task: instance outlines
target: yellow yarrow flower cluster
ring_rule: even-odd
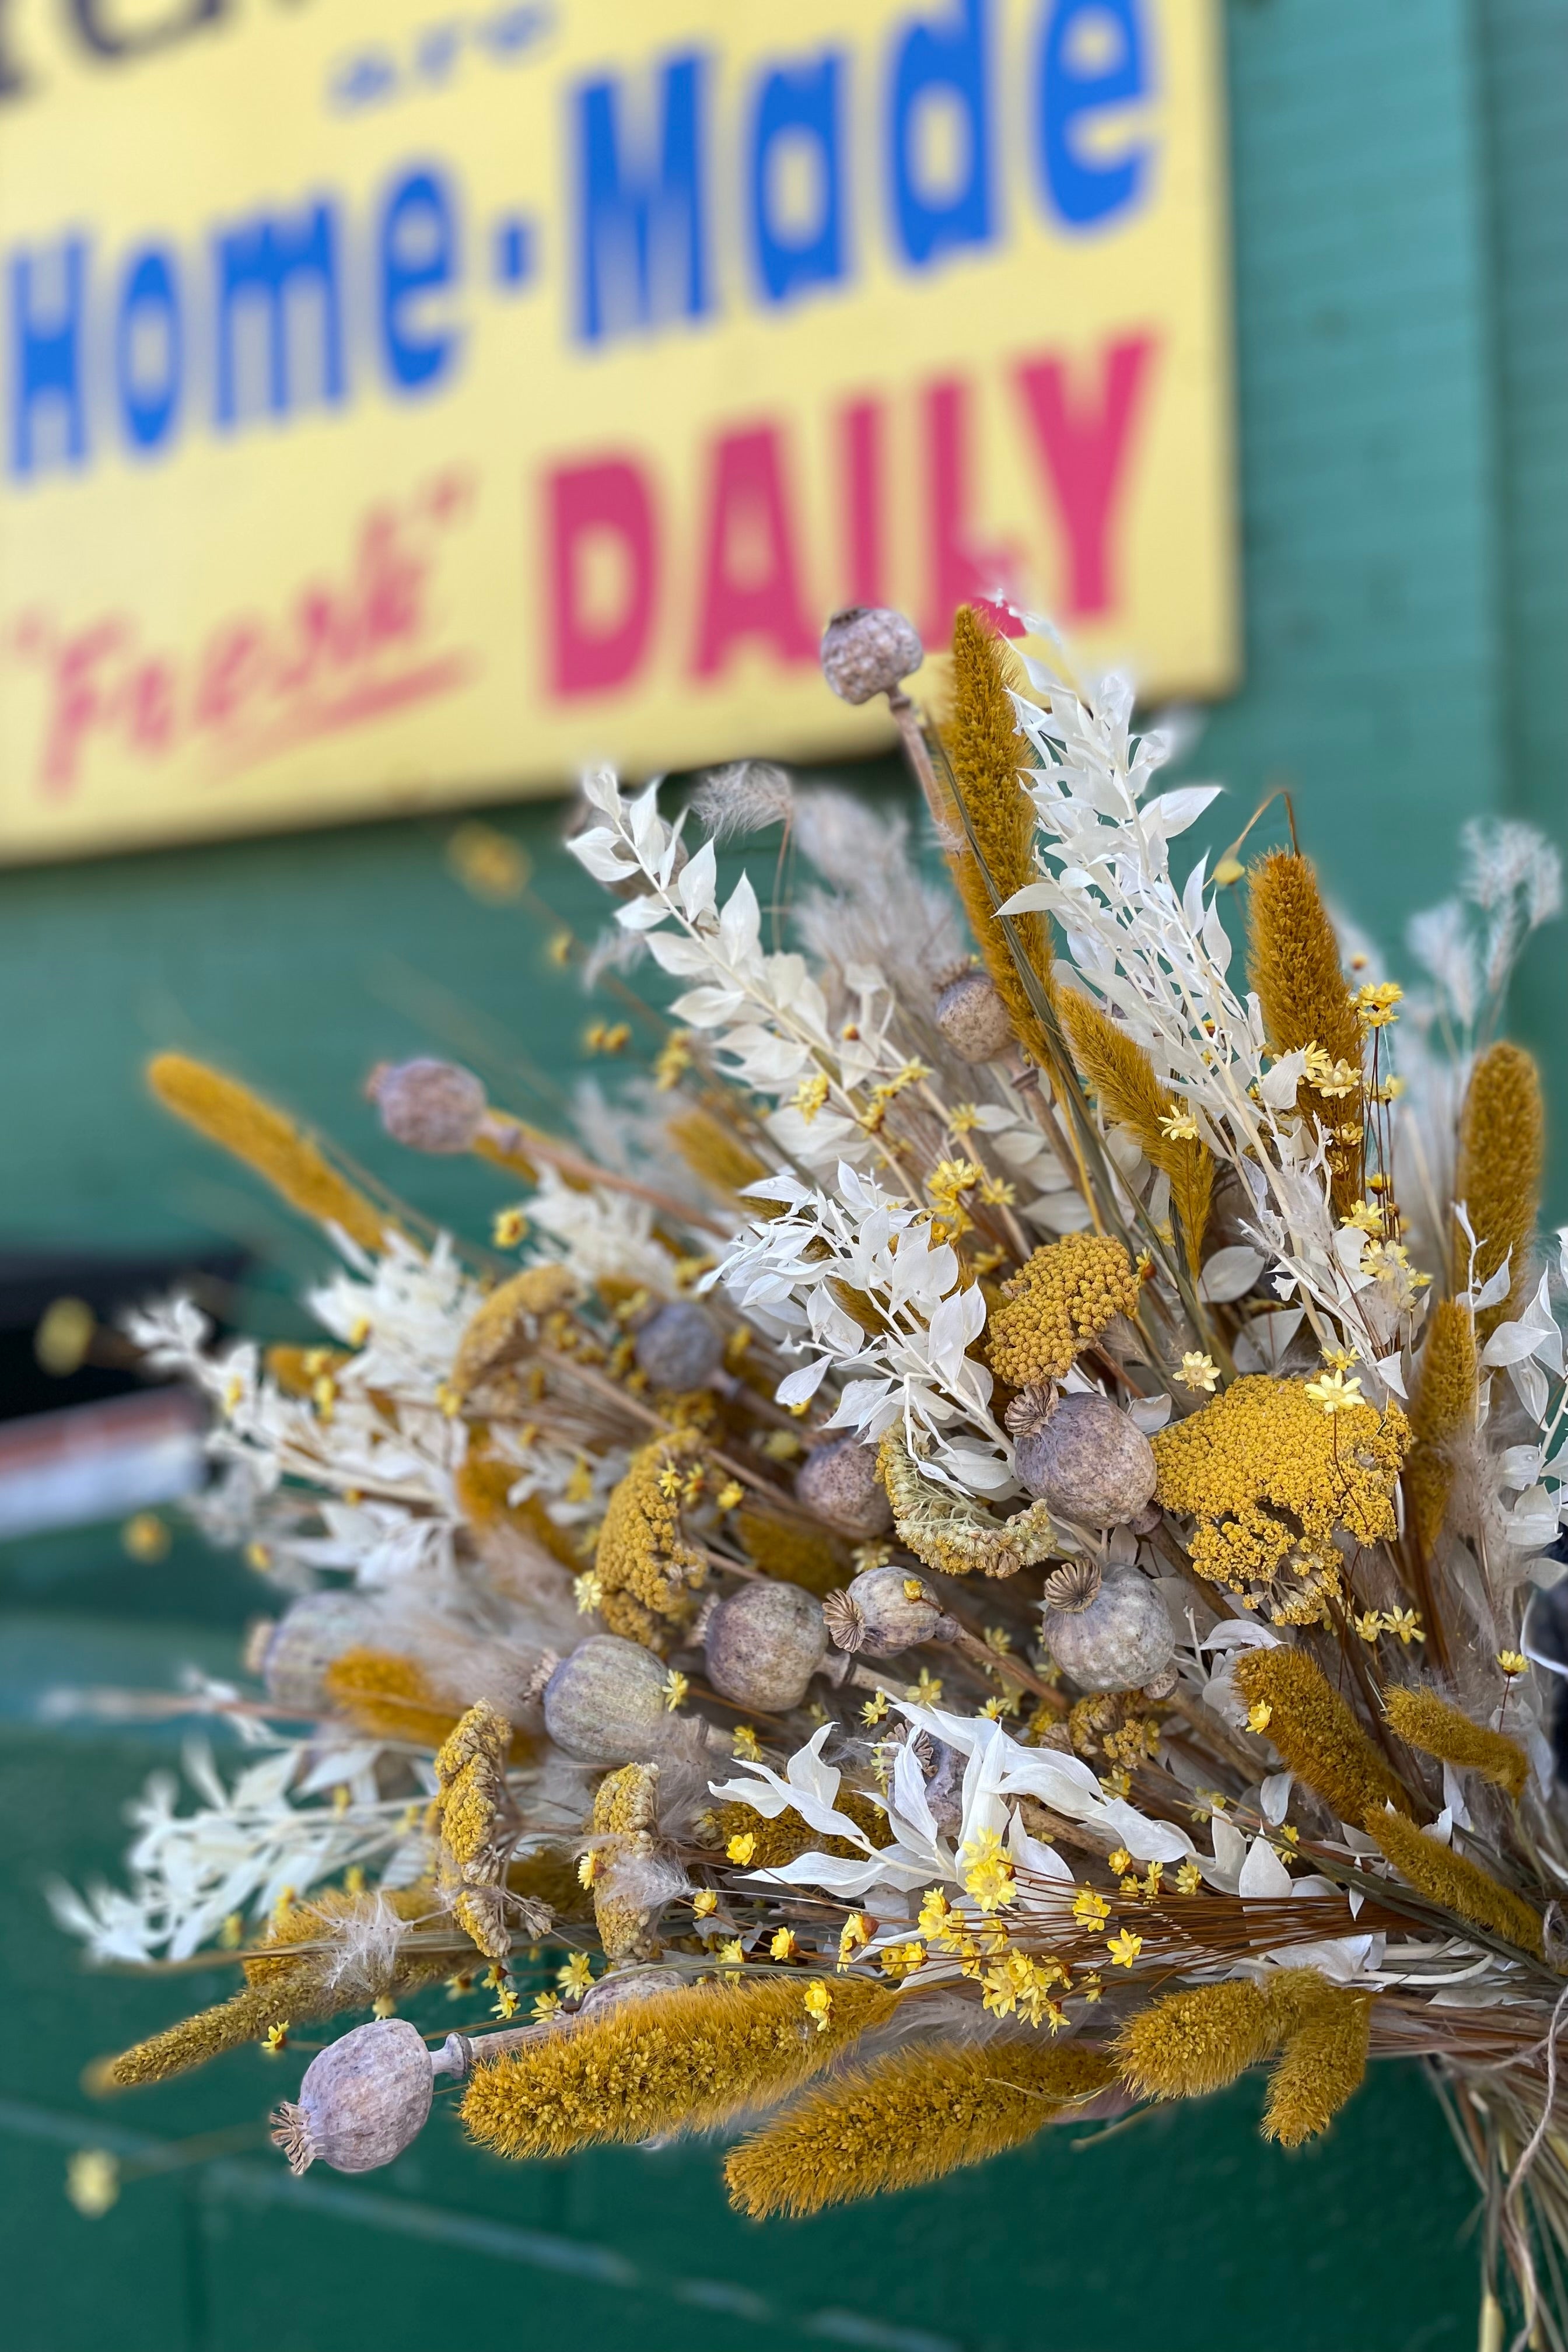
[[[1036,1250],[1013,1280],[1003,1286],[1005,1303],[993,1312],[990,1322],[990,1361],[998,1377],[1016,1389],[1064,1377],[1079,1350],[1099,1336],[1117,1315],[1135,1313],[1140,1291],[1137,1271],[1123,1244],[1110,1238],[1075,1233]]]
[[[1241,1379],[1196,1414],[1153,1437],[1161,1505],[1197,1521],[1189,1553],[1196,1573],[1239,1594],[1247,1607],[1266,1606],[1275,1623],[1311,1623],[1342,1586],[1334,1532],[1342,1528],[1363,1545],[1393,1538],[1396,1531],[1393,1496],[1410,1441],[1409,1423],[1395,1405],[1384,1412],[1341,1391],[1331,1412],[1309,1392],[1325,1385],[1254,1376]]]
[[[609,1498],[594,1563],[599,1588],[598,1611],[610,1631],[653,1647],[657,1636],[685,1613],[686,1594],[707,1573],[703,1554],[683,1538],[679,1516],[681,1504],[703,1462],[703,1442],[698,1431],[685,1427],[638,1450]]]

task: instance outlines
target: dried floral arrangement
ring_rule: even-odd
[[[680,983],[648,1072],[564,1139],[496,1107],[470,1071],[432,1059],[378,1068],[369,1083],[387,1130],[414,1152],[479,1155],[506,1187],[488,1250],[435,1234],[235,1080],[176,1055],[152,1064],[154,1092],[327,1229],[340,1268],[309,1301],[325,1337],[311,1349],[219,1344],[188,1299],[139,1313],[136,1344],[211,1401],[214,1478],[199,1514],[279,1591],[239,1680],[187,1694],[262,1752],[231,1780],[193,1747],[194,1811],[160,1780],[138,1813],[128,1890],[58,1891],[57,1909],[100,1958],[237,1968],[234,1997],[104,2063],[104,2086],[133,2087],[359,2009],[376,2014],[318,2051],[276,2126],[289,2162],[367,2170],[406,2147],[450,2077],[471,2137],[509,2158],[721,2129],[731,2196],[750,2215],[796,2214],[942,2177],[1068,2119],[1201,2095],[1266,2067],[1265,2134],[1291,2147],[1324,2131],[1377,2055],[1424,2057],[1481,2190],[1488,2341],[1511,2299],[1526,2341],[1567,2347],[1568,2142],[1552,2125],[1568,1981],[1568,1830],[1553,1790],[1552,1718],[1567,1389],[1556,1307],[1568,1265],[1536,1248],[1544,1115],[1532,1062],[1496,1034],[1510,963],[1560,897],[1552,853],[1521,826],[1470,829],[1463,897],[1415,920],[1410,995],[1340,938],[1293,843],[1173,879],[1169,849],[1218,788],[1150,791],[1168,753],[1116,677],[1085,689],[1042,622],[963,611],[940,718],[909,698],[921,645],[895,613],[840,614],[823,639],[826,683],[852,702],[888,696],[952,887],[926,875],[900,821],[754,765],[710,776],[678,821],[593,772],[570,848],[619,904],[595,972],[650,962]],[[718,848],[778,825],[816,878],[769,912],[744,877],[720,902]],[[473,2003],[462,2030],[427,2037],[397,2007],[440,1982]]]

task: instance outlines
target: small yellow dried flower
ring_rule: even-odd
[[[1142,1949],[1142,1937],[1128,1930],[1122,1930],[1108,1938],[1106,1949],[1114,1964],[1131,1969]]]
[[[1185,1351],[1175,1377],[1181,1385],[1194,1392],[1212,1393],[1218,1385],[1219,1369],[1208,1354],[1199,1351]]]
[[[959,1866],[965,1890],[973,1896],[983,1912],[993,1913],[1016,1901],[1014,1864],[1003,1850],[1001,1838],[994,1830],[983,1830],[960,1851]]]

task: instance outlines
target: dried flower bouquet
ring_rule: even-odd
[[[952,887],[925,878],[900,823],[755,765],[710,776],[677,823],[596,772],[571,850],[619,902],[597,973],[648,960],[680,984],[648,1076],[569,1140],[495,1108],[471,1072],[433,1060],[380,1068],[370,1083],[387,1130],[416,1152],[479,1154],[510,1189],[488,1251],[435,1235],[231,1078],[173,1055],[151,1066],[156,1094],[328,1229],[341,1269],[311,1296],[319,1348],[219,1347],[188,1300],[139,1313],[135,1341],[211,1400],[215,1475],[200,1511],[280,1592],[240,1681],[190,1695],[260,1751],[232,1782],[193,1748],[194,1811],[158,1783],[139,1814],[128,1889],[56,1897],[96,1956],[157,1965],[227,1956],[243,1974],[233,1998],[107,2063],[105,2083],[130,2087],[358,2009],[376,2013],[318,2053],[277,2127],[290,2161],[360,2171],[395,2157],[453,2076],[468,2133],[513,2158],[722,2126],[732,2199],[750,2214],[800,2213],[942,2176],[1068,2118],[1201,2094],[1267,2067],[1266,2134],[1290,2146],[1325,2130],[1375,2055],[1425,2057],[1485,2197],[1485,2325],[1563,2348],[1568,2146],[1552,2114],[1568,1986],[1568,1852],[1551,1748],[1564,1406],[1560,1261],[1536,1250],[1543,1110],[1531,1059],[1494,1035],[1511,960],[1559,898],[1552,854],[1520,826],[1471,829],[1463,896],[1412,925],[1418,994],[1342,947],[1296,846],[1172,877],[1169,848],[1216,788],[1150,791],[1167,753],[1116,677],[1082,689],[1042,625],[961,612],[940,722],[905,692],[922,649],[900,615],[862,610],[829,624],[822,663],[836,692],[889,699]],[[770,914],[744,877],[721,900],[717,848],[780,824],[815,883]],[[436,2053],[397,2005],[445,1979],[476,2005]],[[1245,980],[1221,909],[1246,901]]]

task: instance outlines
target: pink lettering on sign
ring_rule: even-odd
[[[546,484],[549,583],[550,675],[554,693],[563,698],[611,691],[629,682],[643,663],[655,611],[658,565],[658,533],[651,486],[643,468],[633,458],[606,458],[554,470]],[[607,600],[595,596],[595,565],[619,572]],[[609,603],[608,617],[595,609],[595,601]]]
[[[721,679],[746,648],[787,669],[813,663],[822,623],[834,608],[909,599],[933,649],[946,645],[957,606],[974,604],[1001,635],[1023,635],[1018,608],[1044,603],[1079,618],[1114,614],[1123,602],[1118,533],[1152,395],[1158,340],[1142,330],[1112,336],[1087,350],[1047,349],[1025,354],[993,374],[954,373],[895,392],[861,388],[792,428],[769,421],[713,428],[689,453],[694,490],[683,513],[669,484],[685,474],[680,454],[620,449],[563,458],[541,484],[539,566],[544,615],[540,687],[558,703],[647,688],[670,642],[689,644],[689,675],[699,686]],[[795,448],[810,449],[826,476],[820,506],[802,499]],[[1042,494],[1032,515],[1016,490],[1033,473]],[[1013,529],[999,530],[991,516],[998,507]]]
[[[1109,345],[1100,358],[1098,386],[1074,400],[1067,361],[1056,355],[1020,364],[1016,378],[1037,447],[1063,527],[1068,557],[1062,601],[1068,616],[1087,616],[1110,610],[1118,599],[1113,569],[1112,533],[1119,499],[1126,480],[1132,430],[1155,345],[1153,337],[1143,333]]]
[[[928,643],[940,646],[949,639],[954,613],[961,604],[1021,592],[1022,552],[1009,541],[984,546],[972,515],[973,387],[960,378],[936,382],[926,388],[922,402],[926,447],[930,583],[925,630]]]
[[[813,628],[803,609],[795,521],[777,428],[767,425],[723,436],[710,452],[693,670],[698,677],[712,677],[723,667],[734,648],[747,638],[761,639],[785,665],[815,662],[820,626]]]
[[[361,519],[349,566],[341,577],[307,579],[279,613],[258,611],[221,618],[194,649],[149,648],[131,614],[108,614],[75,627],[43,611],[27,614],[9,633],[9,650],[42,675],[46,709],[34,781],[42,795],[68,800],[85,782],[95,748],[157,763],[197,749],[213,779],[237,774],[280,752],[452,690],[467,680],[475,666],[468,653],[439,647],[431,591],[440,537],[468,510],[473,487],[461,473],[443,474],[400,505],[381,504]]]

